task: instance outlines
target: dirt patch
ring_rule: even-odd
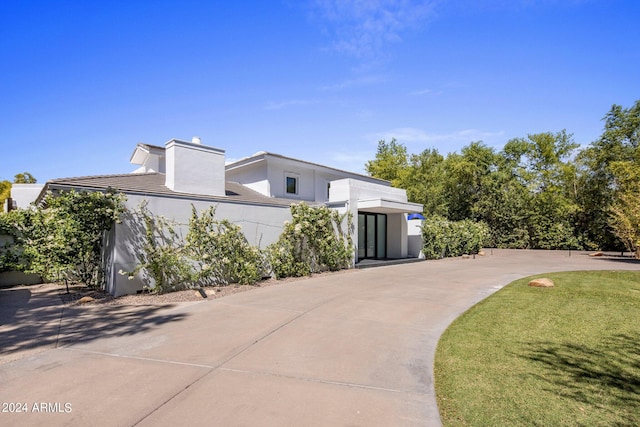
[[[115,298],[105,291],[88,288],[83,285],[70,285],[68,294],[65,286],[52,283],[39,285],[37,290],[52,289],[58,289],[60,298],[65,305],[81,306],[110,305],[153,305],[197,301],[201,301],[205,299],[197,288],[161,294],[149,293],[126,295]],[[254,285],[233,285],[201,288],[206,294],[208,299],[215,299],[242,292],[246,292],[265,287],[276,286],[280,284],[307,280],[313,277],[347,274],[355,270],[343,270],[335,272],[327,272],[299,278],[273,279],[264,280]]]

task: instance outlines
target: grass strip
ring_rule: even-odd
[[[439,341],[435,361],[435,383],[438,403],[443,426],[640,426],[640,271],[600,271],[555,273],[537,277],[549,277],[556,283],[554,288],[535,288],[527,286],[532,277],[516,281],[473,307],[451,324]]]

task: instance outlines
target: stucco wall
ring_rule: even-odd
[[[314,202],[326,202],[330,200],[327,194],[327,185],[332,182],[345,179],[366,183],[370,180],[373,188],[382,187],[390,187],[381,183],[374,178],[363,176],[358,179],[352,178],[355,174],[305,162],[295,159],[285,158],[275,155],[265,154],[266,158],[258,158],[254,164],[247,164],[239,166],[232,166],[227,171],[226,179],[240,183],[265,195],[271,197],[286,198],[294,200]],[[296,195],[286,193],[286,179],[288,175],[296,177],[298,181],[298,191]]]
[[[11,196],[12,200],[16,203],[17,207],[22,209],[27,208],[31,205],[30,204],[36,200],[42,190],[44,186],[43,184],[19,184],[13,183],[11,190]]]
[[[338,201],[353,198],[356,200],[362,200],[376,198],[405,203],[407,202],[407,198],[405,190],[385,185],[360,181],[352,179],[342,179],[331,182],[330,201]]]
[[[266,162],[261,162],[251,165],[245,166],[240,170],[234,169],[226,171],[226,180],[240,183],[253,190],[267,196],[271,195],[270,185],[268,180]]]
[[[330,200],[327,196],[327,184],[346,179],[353,182],[359,182],[372,185],[372,188],[384,188],[384,185],[372,183],[369,183],[344,177],[350,175],[346,172],[342,174],[331,169],[326,169],[319,167],[315,167],[305,163],[287,159],[271,158],[268,164],[268,177],[271,192],[270,196],[284,198],[290,198],[299,200],[321,202],[326,202]],[[285,193],[285,178],[288,174],[293,174],[298,177],[299,191],[297,196]]]
[[[407,245],[407,222],[405,214],[387,214],[387,258],[405,258],[408,256]]]
[[[127,206],[131,213],[138,209],[143,200],[147,201],[147,209],[157,215],[162,215],[175,221],[176,225],[175,229],[184,237],[187,233],[189,220],[192,212],[192,204],[200,213],[212,206],[216,206],[216,218],[227,219],[241,227],[250,244],[264,248],[278,239],[285,221],[291,219],[290,210],[287,206],[279,207],[220,202],[216,203],[205,201],[192,201],[167,197],[146,197],[134,195],[127,195]],[[119,274],[119,271],[133,271],[138,263],[138,257],[144,237],[144,226],[133,214],[127,214],[121,224],[117,224],[109,247],[111,266],[108,277],[107,291],[116,296],[137,292],[142,289],[145,283],[149,283],[150,279],[143,271],[130,281],[127,276]]]
[[[314,171],[300,166],[293,163],[287,163],[280,161],[273,160],[269,162],[268,171],[268,179],[270,183],[271,197],[286,198],[303,201],[314,201],[315,197],[315,175]],[[298,194],[296,195],[286,193],[285,189],[286,175],[295,176],[298,180]]]
[[[408,257],[419,257],[423,245],[421,228],[423,221],[421,220],[414,219],[408,221]]]

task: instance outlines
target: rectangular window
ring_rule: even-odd
[[[298,193],[298,181],[297,177],[291,176],[286,176],[286,193],[288,194],[297,195]]]

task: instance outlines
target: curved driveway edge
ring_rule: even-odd
[[[440,426],[433,385],[433,358],[438,339],[447,326],[466,309],[517,278],[553,271],[640,269],[640,264],[627,259],[593,258],[582,252],[494,250],[474,259],[450,259],[351,271],[280,284],[209,301],[165,307],[108,307],[58,308],[59,317],[49,311],[48,323],[40,325],[53,335],[44,341],[49,348],[0,365],[0,425],[128,425],[321,426]],[[0,344],[20,326],[10,322],[0,325]],[[6,310],[0,295],[0,309]]]

